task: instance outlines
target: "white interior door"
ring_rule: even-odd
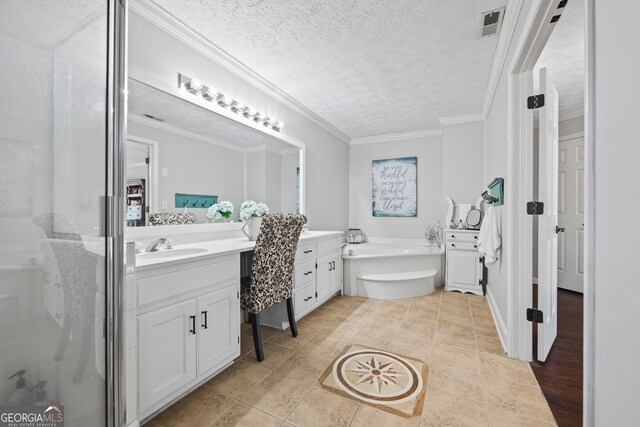
[[[582,293],[583,289],[584,269],[584,153],[584,137],[582,136],[559,142],[559,168],[558,183],[559,187],[558,220],[559,226],[566,231],[558,235],[558,287]]]
[[[545,361],[557,335],[557,296],[558,274],[558,238],[557,234],[558,216],[558,95],[555,87],[546,68],[542,68],[540,72],[539,84],[541,93],[545,95],[545,105],[540,108],[539,133],[539,200],[544,203],[544,213],[539,217],[538,238],[538,308],[543,314],[543,322],[538,325],[537,359],[541,361]]]

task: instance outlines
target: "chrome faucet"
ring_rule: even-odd
[[[158,251],[160,245],[164,245],[165,249],[171,249],[172,247],[172,241],[166,238],[160,238],[158,239],[153,241],[147,246],[146,251],[147,252],[151,252]]]

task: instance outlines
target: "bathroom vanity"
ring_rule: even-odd
[[[128,267],[126,285],[126,345],[127,425],[139,422],[161,410],[229,366],[240,354],[240,325],[242,318],[240,303],[240,277],[250,266],[250,259],[245,256],[253,250],[255,243],[243,237],[226,238],[178,244],[172,249],[135,255],[133,242],[128,245]],[[294,304],[296,319],[300,318],[312,311],[342,289],[341,232],[306,231],[301,234],[295,261],[294,284]],[[285,308],[275,305],[263,312],[261,324],[283,329],[288,326]]]
[[[450,291],[457,291],[479,295],[483,295],[484,273],[484,259],[478,251],[477,247],[479,231],[473,230],[447,230],[445,234],[446,256],[446,279],[445,290]]]

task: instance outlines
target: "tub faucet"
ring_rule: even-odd
[[[151,252],[158,251],[160,245],[164,245],[166,250],[167,249],[171,249],[172,247],[172,241],[166,238],[160,238],[158,239],[153,241],[147,246],[146,251],[147,252]]]

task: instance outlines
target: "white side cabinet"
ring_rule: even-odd
[[[471,293],[478,295],[483,295],[483,272],[484,268],[483,258],[477,250],[478,235],[480,231],[470,230],[447,230],[445,239],[446,247],[446,279],[445,290],[450,291],[457,291]]]

